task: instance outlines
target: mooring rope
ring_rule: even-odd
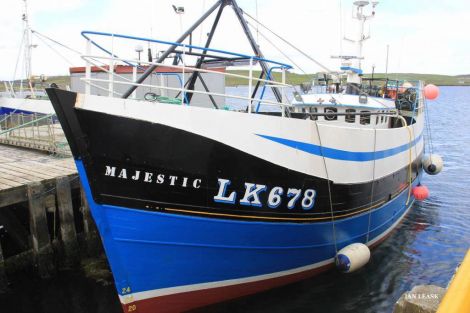
[[[377,133],[377,129],[378,128],[374,127],[374,159],[373,163],[372,180],[371,192],[370,201],[370,205],[368,221],[368,227],[366,237],[366,244],[369,240],[371,223],[371,217],[373,205],[374,193],[375,180],[376,160],[376,156],[375,158],[376,153]]]
[[[332,231],[335,250],[335,254],[336,253],[338,252],[337,243],[334,213],[333,209],[332,196],[330,182],[329,175],[326,162],[326,159],[323,152],[323,145],[322,145],[320,133],[317,120],[316,122],[315,120],[315,124],[319,142],[321,155],[322,157],[326,175],[327,181],[329,200],[330,207],[330,211],[332,223]]]
[[[395,116],[398,118],[402,121],[403,126],[407,129],[409,136],[409,150],[408,148],[409,154],[409,161],[408,178],[409,188],[408,195],[406,203],[407,206],[411,197],[412,187],[412,144],[413,132],[412,127],[408,126],[406,120],[403,116],[399,115]]]

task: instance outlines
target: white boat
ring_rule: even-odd
[[[34,46],[32,42],[32,30],[29,24],[27,5],[27,1],[24,0],[24,12],[22,16],[23,26],[23,38],[22,42],[23,58],[25,73],[24,72],[25,78],[11,82],[4,82],[5,92],[0,93],[0,116],[18,113],[29,114],[35,113],[42,114],[54,114],[53,108],[44,90],[35,88],[36,81],[44,82],[45,78],[43,75],[37,77],[33,77],[31,69],[32,61],[32,50]]]

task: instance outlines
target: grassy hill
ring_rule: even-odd
[[[405,73],[390,73],[386,76],[391,79],[420,80],[424,80],[426,83],[430,83],[441,86],[470,86],[470,74],[452,76],[448,75],[427,74]],[[315,74],[304,74],[288,73],[286,81],[291,84],[297,85],[303,82],[307,82],[312,80]],[[56,83],[60,87],[64,88],[66,85],[70,85],[70,76],[50,76],[44,84],[45,87],[52,83]],[[247,80],[245,79],[234,77],[226,77],[226,86],[247,85]],[[240,75],[248,76],[248,71],[244,70],[230,70],[227,72]],[[274,73],[274,79],[277,81],[281,81],[281,73]],[[382,78],[386,75],[382,73],[376,73],[373,77]],[[259,71],[253,71],[253,77],[259,77],[260,73]],[[5,91],[3,82],[0,82],[0,91]],[[370,77],[370,74],[365,74],[364,77]]]
[[[430,83],[441,86],[470,86],[470,75],[461,75],[453,76],[447,75],[427,74],[405,73],[390,73],[386,75],[382,73],[376,73],[373,77],[380,78],[387,77],[391,79],[418,80],[423,80],[427,83]],[[311,81],[316,74],[302,74],[288,73],[286,81],[291,84],[297,85],[303,82]],[[244,85],[247,84],[246,80],[234,77],[226,77],[226,86]],[[242,70],[230,70],[227,72],[242,75],[248,76],[248,71]],[[274,78],[277,81],[281,81],[281,73],[275,73]],[[259,77],[260,72],[253,72],[253,77]],[[365,74],[364,77],[370,77],[370,74]]]
[[[43,86],[46,87],[53,83],[57,84],[60,88],[65,88],[66,85],[70,86],[70,77],[68,76],[52,76],[47,78],[47,81],[43,83]],[[0,91],[5,91],[4,82],[0,80]],[[41,83],[37,82],[39,83],[36,83],[36,88],[40,90]],[[18,81],[15,81],[16,84],[19,84],[20,81],[16,80]],[[25,82],[23,82],[25,87],[26,86]]]

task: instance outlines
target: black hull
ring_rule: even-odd
[[[327,180],[291,170],[233,148],[227,145],[196,134],[164,125],[74,108],[76,94],[56,89],[47,89],[72,150],[74,157],[83,161],[90,184],[94,200],[100,204],[110,204],[124,207],[189,214],[202,214],[215,217],[302,222],[322,221],[331,219],[330,201]],[[335,218],[348,217],[388,202],[409,185],[409,167],[407,166],[386,177],[374,181],[358,184],[338,184],[330,181],[331,196]],[[283,197],[279,206],[275,209],[268,206],[268,191],[259,193],[261,206],[245,206],[237,202],[231,204],[213,201],[219,190],[219,178],[230,179],[227,194],[235,190],[240,199],[245,192],[246,182],[281,187],[285,190],[291,188],[316,190],[315,206],[307,210],[299,205],[289,209],[287,205],[289,198]],[[412,166],[412,179],[416,179],[420,165],[418,160]]]

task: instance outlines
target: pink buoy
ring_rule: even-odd
[[[418,185],[418,186],[413,187],[412,192],[416,200],[421,201],[422,201],[428,198],[429,196],[429,190],[426,186],[422,185]]]
[[[439,88],[436,86],[432,84],[429,84],[424,87],[424,94],[427,100],[432,100],[436,99],[439,95]]]

